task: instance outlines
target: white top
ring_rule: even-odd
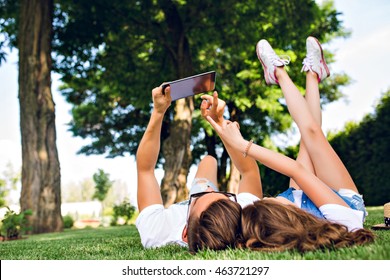
[[[352,231],[363,228],[364,215],[364,211],[355,210],[351,208],[336,204],[326,204],[318,208],[320,211],[322,213],[326,220],[340,224],[345,225],[348,229],[348,231]],[[302,194],[302,190],[293,190],[294,199],[294,203],[297,207],[301,208]],[[361,195],[347,189],[340,189],[339,194],[350,197],[354,195]]]
[[[141,238],[141,242],[145,248],[150,248],[159,247],[170,244],[177,244],[183,246],[188,246],[182,239],[182,233],[186,223],[188,204],[188,200],[182,202],[172,205],[166,209],[160,204],[151,205],[143,209],[137,218],[136,222],[136,226],[139,232]],[[237,196],[237,200],[241,207],[243,208],[248,205],[259,199],[259,198],[252,194],[248,193],[239,193]]]
[[[352,209],[341,205],[333,204],[326,204],[319,207],[319,209],[326,219],[333,222],[344,225],[348,228],[348,231],[352,231],[357,230],[363,228],[364,211],[361,211]]]

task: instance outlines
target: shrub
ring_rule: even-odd
[[[74,222],[73,218],[69,215],[67,215],[63,217],[64,228],[68,229],[73,227],[74,223]]]
[[[131,219],[135,212],[136,208],[130,204],[127,200],[124,200],[122,203],[113,207],[114,214],[113,215],[113,219],[111,223],[111,225],[117,225],[118,218],[122,218],[125,220],[125,224],[127,224],[130,219]]]
[[[29,231],[27,216],[32,215],[32,210],[26,210],[18,214],[17,214],[12,210],[8,207],[7,206],[8,211],[7,211],[3,220],[2,221],[2,225],[0,231],[7,239],[16,239],[21,237],[22,233],[25,233],[28,229]]]

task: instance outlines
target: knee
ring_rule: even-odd
[[[208,164],[217,165],[217,159],[214,157],[210,155],[206,155],[202,160],[202,162],[207,162]]]
[[[318,124],[313,121],[313,122],[306,127],[306,130],[310,138],[323,137],[325,137],[324,136],[323,132],[321,128]]]

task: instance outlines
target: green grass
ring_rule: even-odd
[[[23,240],[0,242],[0,259],[5,260],[133,260],[193,260],[239,260],[245,259],[256,260],[260,259],[267,260],[356,260],[390,260],[390,231],[376,231],[377,237],[375,243],[363,246],[333,250],[317,251],[303,254],[293,251],[278,253],[263,253],[246,250],[204,251],[194,255],[189,254],[186,248],[172,245],[157,249],[143,249],[137,230],[134,225],[93,229],[69,230],[59,233],[32,235]],[[383,223],[383,207],[372,207],[368,209],[369,215],[364,226],[369,227],[375,224]]]

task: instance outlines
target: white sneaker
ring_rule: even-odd
[[[301,71],[307,72],[308,71],[315,72],[318,77],[318,82],[322,81],[330,75],[330,72],[328,68],[326,63],[321,45],[316,38],[309,36],[306,41],[306,46],[307,52],[306,57],[303,61],[303,66]]]
[[[271,46],[266,40],[262,39],[257,43],[256,50],[257,55],[263,67],[265,80],[268,85],[273,84],[279,84],[275,74],[276,67],[282,67],[289,64],[290,59],[287,55],[285,59],[281,59],[275,52]]]

